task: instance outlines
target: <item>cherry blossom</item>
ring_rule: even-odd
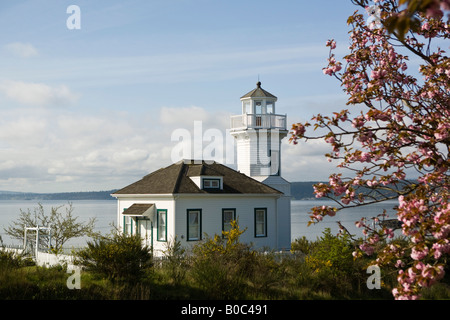
[[[384,211],[371,219],[362,219],[355,224],[363,230],[363,239],[359,239],[359,248],[353,253],[355,257],[372,256],[377,265],[398,268],[398,286],[392,291],[395,299],[419,299],[422,288],[430,286],[441,280],[445,273],[444,267],[450,253],[450,175],[450,59],[445,51],[449,49],[450,28],[449,21],[445,21],[445,12],[450,10],[450,0],[423,1],[415,12],[410,12],[410,0],[401,1],[402,6],[392,0],[352,0],[360,8],[346,20],[351,28],[348,54],[339,59],[335,54],[338,43],[332,39],[325,44],[330,50],[323,73],[337,79],[348,98],[346,108],[329,115],[316,114],[309,122],[292,124],[290,141],[295,144],[300,140],[323,139],[330,147],[330,152],[325,155],[329,161],[335,161],[338,168],[350,174],[336,173],[330,175],[328,183],[318,183],[313,187],[317,198],[329,197],[336,202],[336,207],[320,206],[311,209],[311,223],[317,223],[329,216],[337,215],[344,208],[361,206],[397,198],[398,203],[394,208],[401,235],[406,241],[401,244],[394,242],[394,230],[382,223],[388,217]],[[402,19],[411,19],[410,29],[398,33],[392,25]],[[310,133],[310,129],[314,129],[315,135]],[[419,67],[414,66],[419,60]]]

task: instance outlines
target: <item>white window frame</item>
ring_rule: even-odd
[[[187,241],[196,241],[201,240],[202,224],[202,209],[187,209],[187,222],[186,220],[187,226]],[[195,218],[196,217],[192,216],[196,214],[198,216]],[[193,220],[195,219],[196,221]]]
[[[123,230],[125,234],[133,235],[133,220],[131,216],[128,216],[124,215],[123,226]]]
[[[158,209],[157,212],[157,241],[162,242],[166,242],[167,240],[167,217],[168,219],[167,209]]]
[[[221,189],[221,179],[219,178],[203,178],[202,181],[203,189]]]

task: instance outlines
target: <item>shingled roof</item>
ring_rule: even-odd
[[[281,192],[258,181],[221,164],[215,162],[211,162],[188,160],[183,160],[164,168],[160,169],[144,177],[140,180],[115,192],[114,195],[138,194],[206,194],[210,193],[219,194],[266,194],[279,195]],[[195,176],[223,176],[223,190],[215,189],[202,190],[189,178]]]
[[[261,88],[261,82],[258,81],[257,86],[257,88],[256,88],[245,95],[241,97],[241,99],[246,98],[273,98],[277,99],[277,97],[265,90]]]

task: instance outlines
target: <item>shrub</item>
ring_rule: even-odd
[[[186,276],[188,263],[187,258],[185,252],[186,251],[182,246],[180,241],[175,238],[167,243],[166,249],[164,253],[165,260],[163,260],[163,268],[167,271],[168,275],[173,282],[173,284],[178,285],[184,280]]]
[[[7,250],[0,247],[0,270],[8,269],[13,268],[19,268],[21,267],[34,265],[34,264],[33,260],[29,257],[19,253],[12,251]]]
[[[312,284],[316,289],[330,292],[335,296],[341,296],[346,295],[355,289],[360,287],[360,283],[368,277],[363,272],[363,267],[361,263],[356,263],[353,258],[354,247],[348,235],[332,235],[330,229],[326,228],[322,235],[314,244],[309,253],[305,258],[305,263],[312,272]]]
[[[139,235],[129,235],[118,232],[114,232],[112,236],[98,239],[87,243],[87,247],[76,253],[75,263],[83,266],[86,270],[98,275],[103,276],[112,280],[121,280],[133,282],[139,280],[145,275],[147,270],[152,266],[152,254],[150,248],[142,245],[142,240]]]
[[[291,251],[292,253],[296,253],[305,254],[305,255],[309,254],[312,248],[313,244],[304,236],[303,237],[295,239],[291,244]]]
[[[233,221],[231,231],[223,232],[223,236],[216,235],[212,238],[206,235],[206,240],[194,247],[193,252],[191,274],[195,282],[208,296],[208,298],[217,299],[234,299],[245,298],[246,286],[249,275],[252,271],[252,261],[254,253],[248,245],[239,242],[239,237],[246,230],[240,230],[236,221]]]

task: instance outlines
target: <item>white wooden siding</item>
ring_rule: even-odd
[[[237,168],[240,172],[252,177],[257,176],[267,176],[273,174],[279,174],[280,170],[280,156],[281,140],[284,136],[277,131],[269,130],[249,130],[233,134],[236,138],[237,158]],[[270,159],[271,154],[270,149],[273,149],[273,153],[274,159]],[[273,161],[273,167],[271,161]]]
[[[153,197],[149,197],[123,198],[118,200],[118,219],[117,224],[120,231],[123,231],[123,210],[130,207],[134,204],[152,203],[155,204],[155,216],[158,209],[163,209],[167,210],[167,240],[169,241],[174,233],[175,227],[175,202],[173,201],[173,197],[161,197],[155,196]],[[149,234],[153,233],[153,238],[148,240],[150,242],[146,244],[153,246],[153,249],[156,255],[160,255],[166,248],[166,242],[162,242],[157,240],[157,225],[156,216],[151,219],[152,220],[153,230],[148,230]],[[133,224],[133,235],[136,231],[136,224],[134,219]]]
[[[209,195],[206,197],[198,197],[194,196],[188,197],[179,197],[177,201],[176,211],[175,232],[183,245],[189,247],[199,242],[195,241],[187,241],[187,209],[202,209],[202,238],[205,233],[212,238],[215,234],[222,235],[222,209],[232,208],[236,209],[236,217],[242,230],[247,229],[240,238],[240,242],[253,243],[256,248],[266,247],[277,248],[277,210],[275,197],[263,197],[247,195],[245,197],[241,196],[219,196]],[[255,237],[254,220],[254,212],[255,208],[267,208],[267,237]]]
[[[167,209],[167,240],[171,241],[176,236],[183,246],[189,249],[199,241],[187,241],[187,209],[201,209],[201,225],[202,239],[206,233],[212,238],[215,234],[222,235],[222,209],[235,209],[240,228],[245,231],[239,241],[246,243],[252,243],[255,249],[266,247],[277,250],[290,247],[290,206],[287,202],[279,203],[276,196],[264,195],[209,195],[179,195],[160,197],[156,196],[137,196],[133,198],[118,198],[118,219],[117,223],[119,230],[123,231],[123,210],[136,203],[155,203],[155,212],[159,209]],[[267,208],[267,237],[255,237],[255,222],[254,217],[256,208]],[[161,255],[166,248],[167,242],[157,241],[157,230],[156,217],[153,217],[153,238],[148,244],[153,246],[155,255]],[[134,232],[136,232],[136,225],[134,220],[133,225]],[[287,211],[289,217],[285,216]],[[281,208],[285,213],[280,212]]]

